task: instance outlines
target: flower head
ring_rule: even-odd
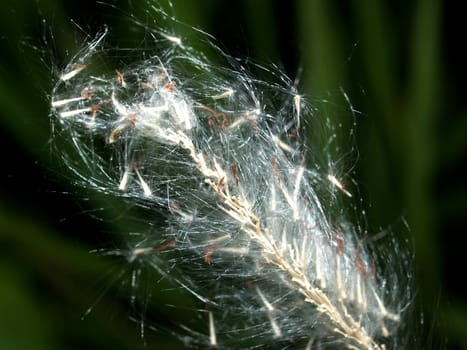
[[[56,138],[68,140],[73,147],[75,156],[63,152],[62,159],[73,171],[81,184],[114,197],[124,198],[132,205],[142,205],[147,212],[165,215],[165,222],[156,234],[141,234],[141,239],[130,251],[130,260],[142,259],[195,296],[204,306],[201,312],[208,331],[190,344],[237,348],[246,346],[259,347],[280,340],[309,348],[340,345],[345,348],[383,350],[399,344],[393,338],[410,298],[398,274],[404,267],[378,266],[382,261],[391,259],[378,257],[379,249],[370,250],[369,239],[344,217],[345,210],[335,210],[334,201],[352,198],[351,192],[329,164],[320,160],[329,158],[325,148],[312,151],[306,147],[303,131],[320,123],[318,114],[282,73],[270,69],[272,82],[252,78],[238,62],[221,53],[225,66],[215,65],[180,38],[161,29],[151,31],[158,54],[144,54],[139,62],[108,68],[107,59],[122,52],[104,45],[105,33],[98,37],[73,59],[60,76],[52,95],[52,114]],[[383,249],[389,256],[397,251],[397,244],[391,240]],[[170,258],[164,262],[163,254],[171,252]]]

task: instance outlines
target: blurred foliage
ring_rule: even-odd
[[[389,227],[412,240],[415,249],[419,299],[424,311],[425,341],[436,349],[447,336],[447,349],[467,349],[467,290],[461,277],[467,268],[464,257],[467,198],[465,175],[467,135],[466,70],[467,55],[465,15],[452,1],[301,0],[284,2],[262,0],[222,1],[189,1],[173,0],[175,13],[180,20],[214,35],[230,53],[264,63],[281,63],[291,77],[299,76],[301,88],[313,103],[331,102],[323,105],[324,112],[338,124],[352,122],[344,92],[348,94],[357,113],[357,174],[368,215],[368,231],[373,232]],[[118,16],[108,16],[109,7],[92,1],[18,0],[0,4],[0,130],[3,159],[0,204],[0,349],[97,349],[182,348],[171,338],[147,329],[145,339],[140,338],[140,322],[131,319],[130,288],[123,283],[124,261],[88,252],[93,249],[112,244],[112,224],[99,219],[97,202],[87,200],[86,194],[74,195],[75,189],[60,176],[49,147],[48,94],[52,87],[54,64],[62,65],[68,52],[74,52],[81,42],[101,29],[104,23],[117,30],[122,39],[130,32],[119,26]],[[152,305],[132,314],[163,323],[165,318],[182,319],[189,316]],[[162,283],[151,294],[152,304],[159,305],[187,302],[182,297],[162,290],[167,287]],[[152,1],[133,1],[133,10],[142,12]],[[110,1],[125,14],[131,1]],[[410,233],[399,224],[403,217],[409,222]]]

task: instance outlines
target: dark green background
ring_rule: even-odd
[[[466,232],[467,187],[465,174],[467,135],[467,39],[466,12],[452,1],[430,0],[409,1],[357,0],[350,1],[322,0],[273,1],[259,0],[227,1],[181,1],[174,1],[175,11],[180,20],[213,34],[231,54],[250,58],[263,63],[280,63],[292,78],[302,68],[300,90],[318,104],[325,99],[333,100],[338,108],[324,107],[336,122],[349,120],[347,104],[340,91],[348,93],[354,107],[363,113],[357,116],[357,143],[359,151],[357,179],[368,210],[369,231],[392,226],[412,240],[415,249],[418,284],[417,294],[424,311],[423,333],[407,335],[424,337],[433,348],[442,347],[447,338],[447,349],[467,349],[467,288],[463,286],[467,269]],[[126,267],[120,260],[90,253],[93,248],[112,245],[112,224],[99,220],[98,203],[87,199],[87,193],[74,195],[76,190],[59,174],[63,171],[51,154],[48,110],[53,66],[64,64],[67,50],[72,53],[85,38],[77,25],[92,36],[105,24],[117,29],[124,40],[125,30],[119,27],[118,15],[108,15],[109,8],[90,1],[18,1],[3,1],[0,5],[0,136],[2,161],[0,204],[0,349],[142,349],[145,345],[140,336],[138,318],[145,317],[128,302],[129,291],[119,275]],[[161,349],[180,344],[151,330],[146,330],[146,349]],[[176,297],[155,289],[151,297],[157,305],[172,302]],[[164,310],[147,310],[148,318],[164,322]],[[141,14],[151,1],[133,1],[134,8]],[[403,216],[410,223],[410,233],[398,224]],[[107,1],[125,12],[129,3]],[[93,311],[82,321],[81,316],[94,304]]]

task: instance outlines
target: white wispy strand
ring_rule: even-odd
[[[308,349],[338,345],[350,349],[382,350],[397,347],[396,333],[401,321],[401,312],[410,298],[396,274],[402,268],[378,267],[378,256],[368,250],[367,239],[356,231],[330,201],[338,195],[334,193],[336,188],[347,198],[353,195],[338,178],[318,161],[325,158],[307,150],[301,137],[308,122],[319,123],[304,100],[286,77],[274,70],[269,72],[276,82],[268,83],[249,77],[241,66],[213,66],[178,36],[154,30],[152,34],[159,50],[157,56],[97,75],[89,72],[97,62],[104,62],[111,49],[102,47],[105,34],[99,37],[77,56],[59,77],[51,102],[57,139],[68,141],[75,147],[76,154],[61,153],[64,162],[78,175],[79,182],[106,194],[125,198],[131,203],[167,216],[158,236],[147,234],[130,253],[131,260],[142,258],[205,303],[207,319],[205,340],[195,339],[189,344],[201,347],[208,345],[223,348],[267,347],[273,339],[283,339],[285,348],[292,346]],[[163,252],[174,252],[178,258],[172,258],[170,272],[163,269]],[[384,248],[389,252],[395,245]]]

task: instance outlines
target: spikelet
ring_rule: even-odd
[[[406,278],[400,273],[410,265],[394,240],[386,240],[383,247],[352,225],[337,206],[352,200],[352,193],[334,171],[325,148],[307,149],[304,137],[305,130],[324,123],[286,77],[275,70],[271,70],[271,83],[250,77],[239,63],[215,49],[226,66],[214,65],[184,40],[161,29],[148,29],[154,41],[155,54],[146,53],[140,61],[109,68],[108,59],[119,56],[119,50],[106,47],[104,33],[83,49],[62,72],[52,94],[52,116],[55,140],[69,142],[72,147],[56,147],[63,161],[73,172],[77,183],[143,208],[151,215],[162,215],[165,219],[156,234],[140,232],[141,240],[126,254],[129,260],[140,259],[195,296],[203,306],[200,310],[201,318],[206,324],[206,334],[195,333],[186,344],[195,347],[217,346],[222,349],[272,347],[314,349],[338,348],[384,350],[400,346],[398,331],[411,296]]]

